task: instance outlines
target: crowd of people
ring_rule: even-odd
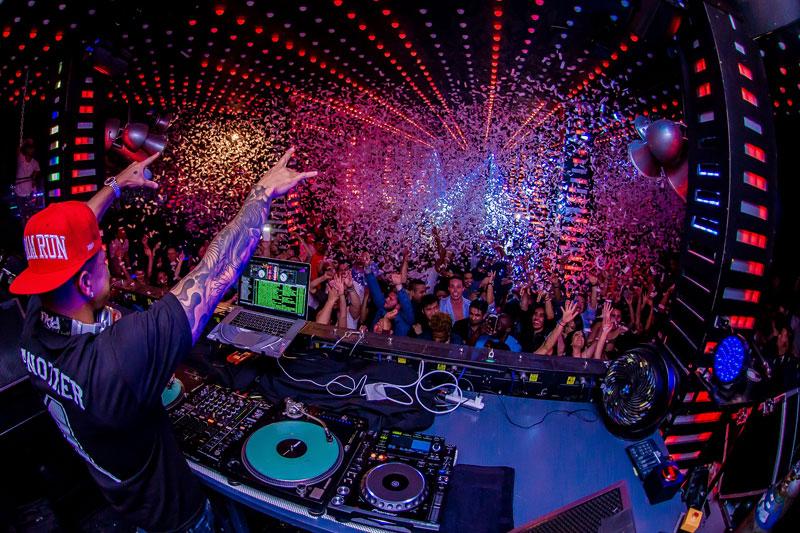
[[[629,273],[629,283],[619,286],[617,275],[591,264],[566,287],[562,273],[555,269],[545,275],[529,272],[518,278],[514,261],[499,244],[466,256],[447,249],[433,229],[438,254],[432,264],[412,260],[410,250],[399,250],[397,264],[379,263],[371,253],[343,240],[329,240],[325,231],[307,232],[302,239],[282,233],[272,240],[262,240],[258,255],[307,262],[311,264],[310,320],[387,335],[406,336],[440,342],[541,354],[608,359],[630,345],[655,338],[669,308],[678,266],[673,253],[665,253],[650,265],[638,264]],[[139,280],[162,289],[174,285],[203,256],[208,240],[196,244],[196,251],[166,240],[154,230],[134,227],[136,237],[129,240],[127,228],[119,225],[108,242],[109,267],[114,278]]]
[[[664,183],[638,177],[625,156],[626,137],[598,139],[592,154],[593,192],[579,269],[575,269],[574,252],[563,252],[560,216],[557,210],[564,145],[544,130],[531,133],[536,151],[517,161],[477,158],[461,161],[450,154],[426,153],[421,159],[413,149],[379,145],[380,138],[362,139],[362,143],[343,142],[335,152],[347,162],[317,161],[319,154],[307,154],[317,167],[330,169],[300,188],[300,200],[293,216],[304,222],[287,233],[266,234],[258,255],[309,262],[312,266],[310,317],[318,322],[390,335],[548,355],[609,359],[637,343],[659,338],[669,312],[679,271],[680,230],[683,211],[681,200]],[[106,226],[112,275],[163,288],[171,287],[199,261],[218,226],[232,215],[280,136],[249,120],[222,121],[198,118],[177,130],[177,142],[158,163],[163,186],[157,201],[147,197],[136,198]],[[800,327],[796,305],[785,303],[765,309],[765,325],[753,341],[770,354],[797,353],[796,332]],[[519,218],[521,200],[539,204]],[[529,229],[536,224],[542,229],[538,235]]]

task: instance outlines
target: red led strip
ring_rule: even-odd
[[[743,260],[733,258],[731,264],[731,270],[748,274],[758,276],[763,276],[765,269],[765,267],[763,263],[755,261]]]
[[[535,108],[523,122],[517,130],[513,133],[504,146],[504,149],[506,149],[512,145],[514,140],[519,133],[535,118],[536,118],[544,107],[546,103],[542,102],[540,105]]]
[[[351,105],[340,102],[333,98],[322,100],[305,93],[295,90],[292,94],[304,100],[316,103],[320,105],[329,106],[341,112],[390,132],[400,135],[412,141],[433,149],[433,145],[398,128],[389,124],[383,122],[361,112]]]
[[[413,45],[407,40],[407,33],[403,31],[398,21],[395,21],[390,24],[398,32],[398,38],[404,42],[404,46],[415,61],[423,76],[427,81],[432,91],[442,105],[453,124],[460,140],[454,136],[447,124],[442,119],[442,121],[449,133],[451,133],[456,141],[462,143],[462,148],[466,149],[468,143],[461,129],[443,95],[436,85],[427,67],[418,54]],[[391,15],[391,11],[387,9],[383,9],[382,14],[387,17]],[[414,83],[406,73],[406,80],[411,83]],[[384,55],[389,53],[387,50]],[[432,107],[428,101],[429,106]]]
[[[765,151],[761,148],[757,146],[750,143],[745,143],[744,148],[745,154],[763,163],[766,161],[766,156]]]
[[[737,230],[737,241],[742,243],[764,249],[767,244],[767,240],[766,236],[761,234],[746,230],[741,230]]]
[[[427,71],[427,67],[422,62],[418,57],[416,61],[430,85],[434,93],[443,104],[446,111],[451,117],[458,132],[461,136],[460,140],[450,127],[438,113],[430,99],[426,96],[404,68],[399,64],[382,42],[378,41],[376,36],[369,32],[368,26],[363,22],[359,22],[357,26],[360,31],[368,33],[368,39],[374,43],[377,50],[382,51],[382,55],[393,65],[401,76],[412,89],[423,101],[426,105],[442,123],[445,129],[462,148],[466,148],[466,142],[460,129],[437,87],[433,83],[432,79]],[[412,57],[416,57],[417,53],[409,41],[405,41],[404,47],[408,50]],[[348,12],[347,19],[355,21],[358,16],[353,12]],[[399,35],[400,39],[404,41],[407,37],[405,33],[400,30]],[[390,16],[392,11],[385,9],[382,12],[384,16]],[[391,25],[398,30],[400,24],[395,22]],[[341,6],[341,2],[333,2],[336,7]]]
[[[759,189],[763,191],[767,191],[767,180],[763,177],[753,172],[749,171],[745,171],[743,175],[744,177],[744,182],[749,185]]]
[[[694,73],[698,73],[702,72],[706,70],[706,62],[704,58],[700,58],[695,62],[694,69]]]
[[[752,72],[748,67],[741,63],[738,63],[738,70],[740,74],[749,80],[752,80],[753,78]]]
[[[488,94],[486,118],[486,123],[484,135],[484,145],[488,142],[492,119],[495,98],[496,96],[497,76],[499,61],[499,55],[502,25],[501,18],[503,14],[502,5],[502,0],[496,0],[493,12],[494,17],[492,41],[491,68],[490,78],[488,90]]]
[[[590,82],[602,76],[605,69],[609,68],[611,64],[611,61],[616,61],[619,57],[619,52],[626,53],[631,47],[625,39],[618,46],[619,51],[612,52],[610,56],[610,60],[603,60],[593,71],[588,73],[584,79],[575,88],[570,91],[569,95],[574,97],[582,90],[588,86]],[[635,34],[631,33],[629,37],[631,44],[639,42],[639,37]]]
[[[741,90],[742,99],[754,106],[758,107],[758,100],[756,96],[746,88],[742,87]]]
[[[710,440],[713,435],[713,432],[706,432],[695,435],[674,435],[666,437],[665,444],[668,446],[675,444],[685,443],[692,442],[704,442]]]
[[[755,317],[747,316],[730,316],[730,322],[732,329],[744,329],[749,330],[754,328],[755,322]]]
[[[384,107],[422,132],[431,139],[435,139],[434,135],[415,121],[399,110],[395,106],[376,94],[370,89],[340,71],[338,79],[343,80],[357,90],[366,94],[377,103]],[[293,41],[285,41],[285,46],[290,50],[295,50],[298,56],[308,60],[322,70],[336,76],[338,70],[334,67],[330,67],[326,61],[317,61],[316,56],[307,54],[303,48],[295,47]],[[278,42],[281,40],[280,35],[276,33],[272,35],[272,42]]]

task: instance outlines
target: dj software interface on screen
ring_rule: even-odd
[[[307,280],[309,273],[306,266],[292,266],[252,262],[242,278],[242,284],[239,301],[267,309],[299,315],[304,314],[307,296]]]

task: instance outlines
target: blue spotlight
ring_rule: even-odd
[[[719,382],[724,385],[730,384],[740,377],[745,369],[748,351],[746,342],[740,336],[735,335],[724,338],[717,346],[714,355],[714,375]]]

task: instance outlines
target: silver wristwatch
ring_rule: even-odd
[[[116,176],[112,176],[104,181],[104,185],[111,187],[114,192],[116,198],[119,198],[121,194],[121,190],[116,180]]]

